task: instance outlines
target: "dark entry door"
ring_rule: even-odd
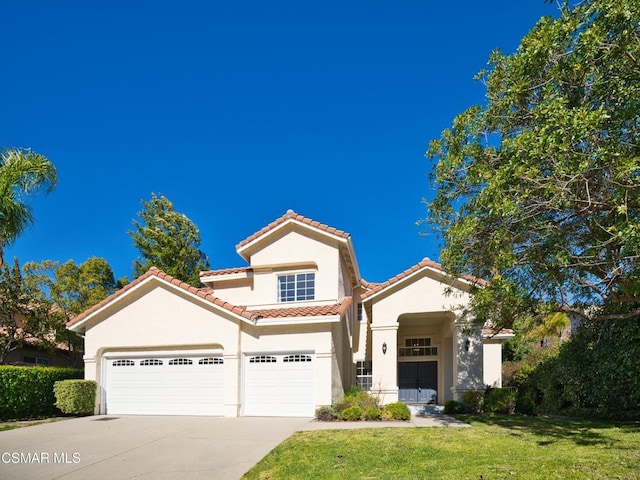
[[[402,362],[398,363],[399,401],[407,403],[437,403],[437,361],[429,361],[427,362]]]

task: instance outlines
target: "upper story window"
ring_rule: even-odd
[[[315,273],[299,273],[297,274],[287,274],[278,276],[278,302],[289,302],[309,300],[315,300]]]

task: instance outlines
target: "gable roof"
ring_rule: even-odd
[[[351,235],[343,231],[303,216],[289,209],[285,214],[243,240],[236,245],[236,250],[239,250],[273,230],[286,222],[295,221],[326,233],[347,239]]]
[[[374,296],[392,286],[401,282],[407,281],[407,279],[423,269],[434,270],[443,275],[446,275],[440,264],[425,257],[423,260],[384,282],[376,284],[366,282],[365,288],[369,288],[370,289],[361,295],[362,300],[368,299]],[[483,285],[487,282],[471,276],[463,275],[460,278],[471,284]]]
[[[67,323],[67,328],[75,331],[79,326],[95,314],[109,305],[128,294],[132,289],[151,279],[156,278],[179,289],[196,296],[205,301],[243,320],[254,324],[262,318],[287,318],[304,317],[343,316],[351,303],[351,297],[346,297],[339,303],[331,305],[317,305],[305,307],[291,307],[285,308],[248,310],[246,306],[237,306],[223,300],[213,294],[211,288],[196,288],[152,266],[148,271],[113,294],[87,310]]]
[[[287,225],[296,225],[314,231],[323,235],[332,237],[340,242],[340,252],[353,279],[354,285],[360,283],[360,274],[351,240],[351,235],[346,232],[314,220],[299,214],[290,209],[285,214],[243,240],[236,245],[236,250],[248,263],[251,256],[247,254],[247,250],[262,239]]]

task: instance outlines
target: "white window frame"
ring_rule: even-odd
[[[294,273],[285,273],[277,275],[276,285],[277,291],[277,303],[286,303],[315,300],[316,286],[316,281],[315,272],[298,272]],[[284,284],[286,289],[282,290],[283,283],[281,279],[286,279]],[[292,283],[292,289],[286,287]],[[310,282],[312,282],[312,288],[308,287]],[[293,277],[293,280],[288,279],[287,277]],[[302,281],[303,285],[299,286]]]

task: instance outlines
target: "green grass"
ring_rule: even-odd
[[[3,431],[26,427],[46,423],[50,423],[71,418],[74,417],[52,417],[48,418],[28,420],[18,420],[0,421],[0,432]]]
[[[473,428],[391,428],[351,430],[330,430],[296,433],[276,448],[244,476],[242,480],[338,479],[342,480],[403,479],[411,480],[444,479],[640,479],[640,423],[617,424],[594,421],[507,416],[460,417],[471,424]]]

